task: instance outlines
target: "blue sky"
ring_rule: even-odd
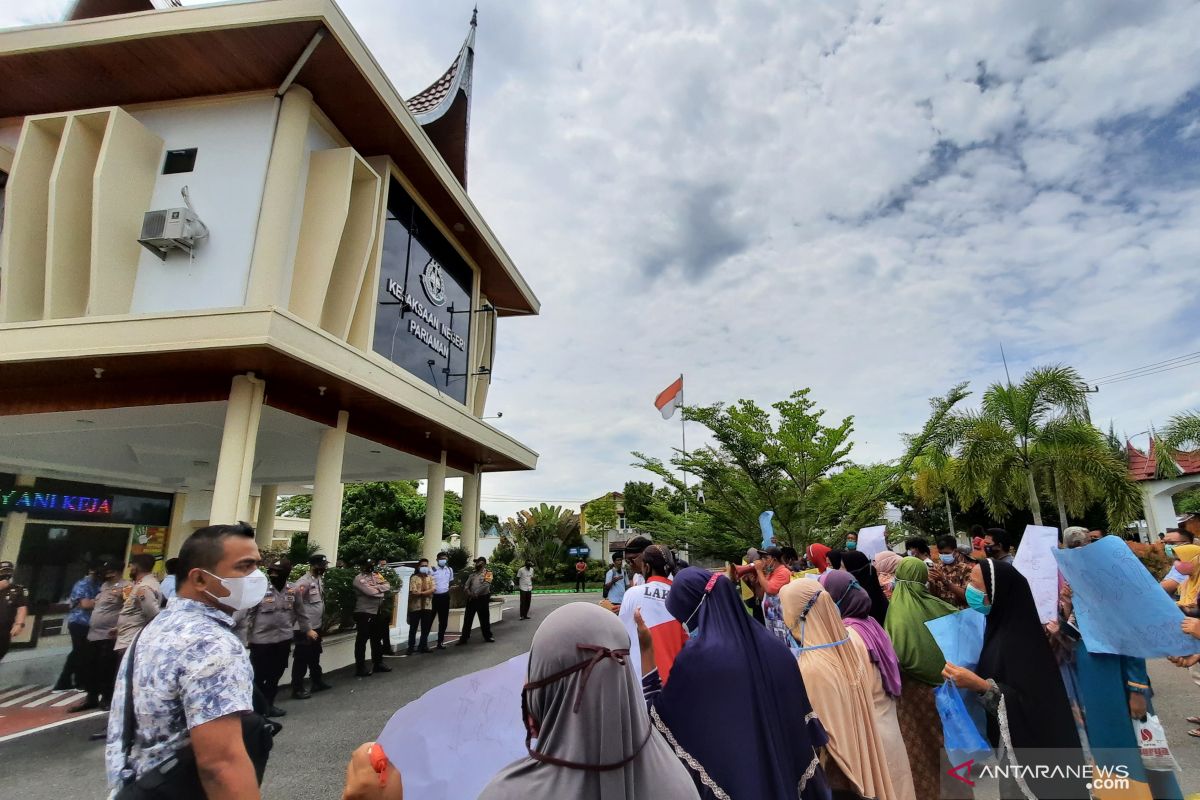
[[[502,320],[489,413],[505,412],[497,424],[543,454],[537,473],[487,478],[484,507],[506,515],[536,499],[580,501],[638,476],[628,465],[632,448],[664,456],[678,443],[679,424],[660,420],[651,403],[656,393],[684,372],[689,403],[752,398],[766,405],[806,385],[832,418],[856,415],[855,458],[869,462],[898,455],[900,433],[920,428],[929,398],[963,379],[978,393],[1003,375],[998,344],[1003,341],[1014,376],[1036,364],[1071,363],[1087,379],[1200,350],[1196,284],[1200,221],[1200,6],[1192,2],[880,2],[562,2],[480,2],[469,191],[544,303],[540,318]],[[466,33],[470,1],[343,0],[342,6],[403,94],[415,93],[443,72]],[[1200,402],[1200,365],[1104,386],[1091,402],[1094,420],[1132,434]],[[36,0],[0,13],[2,25],[54,19],[66,3]]]

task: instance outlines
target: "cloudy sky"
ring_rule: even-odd
[[[576,503],[639,476],[629,465],[632,449],[665,456],[680,443],[678,421],[663,422],[651,404],[655,394],[684,372],[689,404],[753,398],[766,405],[806,385],[832,418],[856,416],[856,460],[895,458],[901,433],[920,428],[930,397],[965,379],[977,392],[1002,376],[1001,341],[1014,376],[1034,364],[1070,363],[1090,382],[1121,372],[1092,397],[1093,419],[1133,435],[1200,401],[1200,364],[1144,376],[1124,371],[1200,351],[1197,281],[1200,267],[1200,4],[1182,1],[824,2],[610,1],[587,3],[482,1],[478,28],[469,192],[544,303],[540,318],[502,320],[489,413],[504,412],[496,424],[542,453],[538,472],[487,478],[484,507],[503,516],[538,499]],[[343,7],[404,96],[420,91],[446,68],[466,34],[469,0],[342,0]],[[0,25],[55,19],[65,0],[3,2]]]

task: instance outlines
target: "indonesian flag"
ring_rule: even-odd
[[[681,376],[657,396],[655,400],[655,406],[661,412],[663,419],[670,419],[673,415],[675,409],[682,406],[683,376]]]

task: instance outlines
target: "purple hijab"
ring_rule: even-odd
[[[884,688],[888,695],[898,697],[901,692],[901,681],[898,660],[889,636],[879,623],[871,616],[872,604],[870,597],[849,572],[839,570],[824,573],[818,579],[837,605],[846,625],[855,629],[863,640],[870,654],[871,659],[879,670]]]
[[[817,748],[827,743],[827,736],[814,714],[791,651],[748,615],[733,583],[728,578],[691,566],[676,576],[666,603],[667,610],[691,631],[691,637],[674,661],[669,680],[651,709],[651,719],[692,773],[702,798],[726,796],[759,800],[824,800],[831,795],[817,756]]]

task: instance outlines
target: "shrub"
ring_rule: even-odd
[[[507,594],[515,591],[515,574],[510,565],[505,563],[491,563],[488,567],[492,572],[493,576],[492,583],[492,594]]]
[[[471,559],[471,552],[464,547],[459,546],[450,548],[445,551],[447,555],[448,566],[457,574],[466,569]]]

